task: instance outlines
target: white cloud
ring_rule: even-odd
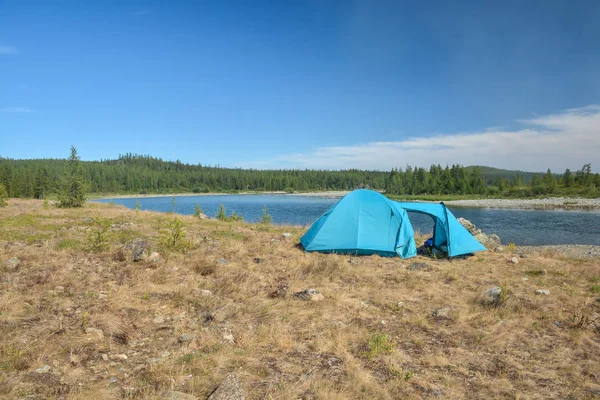
[[[403,167],[407,165],[428,167],[432,164],[450,165],[454,164],[491,166],[501,168],[534,171],[544,171],[549,168],[556,172],[564,171],[565,168],[580,168],[585,162],[591,162],[595,171],[600,170],[600,105],[593,105],[583,108],[571,109],[555,114],[537,117],[521,121],[525,126],[521,130],[485,129],[480,132],[443,134],[426,137],[411,137],[389,142],[371,142],[342,146],[330,146],[317,148],[307,153],[283,154],[270,159],[240,164],[241,167],[263,168],[342,169],[350,168],[388,170],[394,167]]]
[[[16,48],[11,46],[1,45],[0,46],[0,55],[4,55],[17,54],[18,52]]]
[[[0,109],[1,112],[8,113],[27,113],[34,112],[34,110],[29,108],[23,107],[5,107],[7,108]]]

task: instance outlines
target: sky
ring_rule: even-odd
[[[388,170],[395,167],[463,164],[533,171],[576,169],[591,161],[593,170],[600,172],[600,1],[556,1],[339,1],[335,0],[279,1],[136,1],[0,0],[0,156],[11,158],[66,158],[73,144],[83,160],[113,159],[124,153],[144,154],[195,164],[250,168],[367,169]]]

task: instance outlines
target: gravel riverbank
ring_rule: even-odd
[[[533,246],[518,246],[516,252],[520,254],[534,254],[555,255],[570,258],[577,258],[581,259],[586,258],[595,258],[600,257],[600,246],[594,245],[583,245],[570,244],[566,245]]]
[[[536,209],[540,210],[551,209],[562,209],[573,210],[577,209],[592,210],[600,210],[600,198],[588,199],[590,198],[578,198],[557,197],[553,198],[523,199],[488,199],[466,200],[456,200],[443,202],[448,206],[461,207],[499,208],[510,209]]]

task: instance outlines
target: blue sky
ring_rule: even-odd
[[[202,164],[264,168],[365,168],[388,169],[395,166],[462,163],[534,170],[577,168],[589,161],[596,172],[600,163],[600,1],[465,1],[461,2],[341,1],[54,1],[0,0],[0,156],[15,158],[66,157],[73,143],[84,160],[113,158],[128,152]]]

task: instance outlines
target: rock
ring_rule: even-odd
[[[220,258],[216,260],[216,263],[220,265],[228,265],[229,263],[226,259],[222,258]]]
[[[237,377],[235,374],[231,373],[225,379],[213,393],[209,396],[208,400],[245,400],[245,394]]]
[[[454,319],[455,317],[456,312],[457,308],[454,306],[447,306],[445,307],[444,307],[433,310],[432,314],[435,318],[442,319]]]
[[[150,261],[157,263],[160,259],[160,254],[157,252],[152,252],[149,256]]]
[[[20,265],[21,265],[21,261],[16,257],[13,257],[11,258],[5,262],[5,268],[9,271],[13,271],[17,270]]]
[[[193,341],[196,337],[196,334],[186,333],[181,335],[180,335],[178,339],[178,343],[180,343],[180,344]]]
[[[235,339],[233,335],[229,333],[227,333],[223,335],[223,339],[222,343],[227,344],[235,344]]]
[[[494,250],[494,252],[503,252],[505,251],[505,247],[503,246],[497,246]]]
[[[101,329],[91,328],[86,328],[85,331],[86,335],[89,340],[100,341],[104,339],[104,335],[102,330]]]
[[[198,216],[199,219],[204,220],[208,220],[211,218],[207,216],[207,215],[203,213],[199,213]]]
[[[487,236],[489,242],[496,244],[498,246],[502,245],[501,244],[501,240],[499,236],[495,234],[491,234]],[[492,245],[491,247],[493,247]]]
[[[51,368],[49,365],[43,365],[35,370],[36,373],[41,374],[49,372]]]
[[[282,236],[284,239],[288,239],[292,237],[292,234],[290,233],[283,233]]]
[[[313,289],[308,289],[296,293],[293,295],[299,299],[307,301],[320,301],[324,299],[324,296],[319,292]]]
[[[418,262],[413,262],[407,266],[407,269],[412,271],[421,270],[430,270],[431,268],[431,266],[426,263]]]
[[[204,289],[196,289],[191,293],[195,296],[200,297],[209,297],[213,295],[212,291]]]
[[[162,316],[158,316],[153,319],[153,323],[158,324],[163,324],[165,321],[163,317]]]
[[[104,354],[102,354],[101,357],[104,361],[108,361],[109,359],[108,355]]]
[[[148,251],[150,247],[149,243],[141,239],[135,239],[132,243],[125,246],[125,250],[131,251],[131,257],[132,261],[137,262],[146,259],[148,255]]]
[[[458,221],[472,234],[476,231],[476,227],[475,224],[474,224],[468,220],[461,217],[462,218],[458,218]]]
[[[213,312],[208,315],[206,319],[212,321],[220,323],[225,321],[232,317],[237,313],[241,306],[239,304],[231,302],[233,303],[228,303],[218,308]]]
[[[119,360],[123,361],[128,359],[127,355],[123,354],[114,354],[116,355],[111,355],[108,357],[112,360]]]
[[[537,295],[543,295],[548,296],[550,295],[550,291],[546,289],[539,289],[535,291],[536,296]]]
[[[259,264],[261,264],[265,262],[266,260],[262,258],[257,257],[253,259],[254,263]]]
[[[528,258],[527,254],[519,254],[519,257],[524,259],[527,258]]]
[[[85,217],[87,218],[84,218],[84,222],[87,223],[92,223],[95,221],[91,218],[89,217]]]
[[[353,265],[357,265],[361,264],[360,260],[357,258],[351,258],[349,261],[349,263]]]
[[[488,249],[495,249],[502,246],[501,240],[498,235],[494,234],[487,235],[479,229],[471,222],[463,218],[458,218],[458,221],[481,243]]]
[[[181,392],[177,391],[166,391],[161,398],[165,400],[197,400],[196,396]]]
[[[490,288],[483,292],[479,299],[481,304],[488,305],[495,305],[499,304],[501,300],[502,290],[499,286],[495,286],[495,287]]]
[[[519,261],[517,257],[513,257],[508,261],[511,262],[514,264],[518,264]]]

